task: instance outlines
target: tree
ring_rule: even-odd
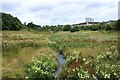
[[[63,29],[63,31],[70,31],[71,30],[71,26],[69,25],[65,25]]]
[[[12,15],[4,13],[0,13],[1,16],[2,14],[2,30],[21,30],[23,27],[22,23],[20,21],[17,17],[13,17]]]
[[[120,28],[120,18],[118,21],[114,22],[113,26],[115,30],[118,30],[119,32]]]
[[[26,22],[25,21],[23,25],[26,26],[27,26]]]
[[[76,26],[72,28],[71,28],[70,32],[74,32],[79,31],[77,26]]]

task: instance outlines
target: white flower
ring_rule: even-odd
[[[80,77],[80,73],[78,73],[79,78]]]
[[[105,74],[105,76],[104,74],[105,78],[110,78],[110,74]]]
[[[37,73],[37,71],[34,72]]]
[[[87,60],[85,59],[87,58],[83,58],[83,61]]]
[[[118,74],[114,73],[112,74],[116,75]]]
[[[78,70],[80,69],[76,68],[77,71],[80,71]]]
[[[26,76],[25,78],[27,79],[30,78]]]
[[[68,72],[69,74],[69,69]]]
[[[75,69],[72,70],[75,71]]]

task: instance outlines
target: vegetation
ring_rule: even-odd
[[[74,25],[53,25],[55,26],[51,25],[52,26],[46,25],[42,27],[39,25],[37,25],[32,22],[31,22],[27,24],[26,25],[26,21],[23,25],[17,17],[13,17],[12,15],[4,13],[0,13],[1,16],[2,14],[2,30],[20,30],[24,28],[35,29],[35,30],[44,31],[52,31],[56,32],[61,31],[67,31],[74,32],[82,30],[90,30],[94,31],[99,30],[118,30],[119,29],[118,22],[119,21],[112,21],[109,23],[103,22],[93,25],[85,25],[87,26],[78,25],[72,26]]]
[[[17,17],[13,17],[12,15],[4,13],[0,13],[1,16],[2,14],[2,30],[21,30],[23,27],[22,23],[20,21]]]
[[[3,40],[2,38],[3,54],[3,77],[28,77],[31,75],[34,77],[34,74],[28,74],[30,73],[26,72],[30,67],[31,71],[32,64],[36,66],[38,64],[30,61],[34,60],[33,59],[31,60],[32,57],[39,62],[40,61],[43,63],[49,63],[49,60],[48,60],[50,57],[50,63],[55,63],[54,67],[50,67],[50,70],[54,70],[55,72],[57,65],[58,67],[57,58],[57,53],[58,49],[60,52],[61,50],[64,55],[67,62],[66,61],[66,66],[61,74],[64,76],[60,76],[61,78],[67,76],[65,77],[70,77],[75,76],[72,70],[71,74],[67,74],[65,70],[68,70],[75,69],[75,66],[80,66],[77,68],[80,68],[79,72],[84,72],[82,73],[87,75],[86,68],[87,70],[87,68],[91,70],[92,66],[95,69],[97,68],[93,65],[93,66],[88,65],[90,66],[84,64],[85,63],[83,60],[84,58],[88,59],[92,59],[93,63],[97,64],[95,58],[101,54],[102,55],[106,53],[107,53],[107,49],[112,46],[116,46],[117,44],[117,32],[111,31],[113,32],[105,31],[82,31],[73,33],[67,32],[60,32],[56,33],[46,32],[31,31],[25,30],[21,30],[23,31],[3,31]],[[73,61],[77,61],[76,60],[78,59],[79,63],[78,64]],[[25,67],[25,65],[29,65],[29,67]],[[44,58],[43,59],[45,58],[45,61],[40,59]],[[40,73],[42,76],[41,72],[37,74],[39,75]],[[43,70],[44,67],[40,69]],[[53,75],[50,76],[53,77]],[[102,53],[101,51],[102,49]]]
[[[96,62],[97,60],[96,64],[97,62],[96,71],[96,75],[98,79],[111,79],[116,80],[120,79],[120,75],[119,77],[120,73],[120,62],[118,58],[119,58],[119,56],[118,52],[114,46],[112,46],[107,53],[103,54],[98,56]]]
[[[47,37],[49,36],[49,32],[40,32],[40,33],[33,30],[34,31],[23,30],[21,31],[1,31],[3,32],[2,35],[3,33],[2,42],[2,56],[3,60],[2,58],[3,65],[2,63],[3,68],[3,72],[2,76],[6,78],[7,77],[11,78],[15,77],[13,78],[19,77],[24,78],[25,76],[25,65],[27,65],[30,61],[32,57],[37,58],[37,56],[43,57],[46,56],[53,59],[51,60],[54,61],[56,64],[57,62],[57,56],[56,52],[50,49],[48,45],[48,42]]]
[[[112,47],[108,50],[109,51],[105,53],[101,52],[102,53],[95,58],[90,56],[84,57],[83,58],[82,54],[77,51],[76,51],[71,55],[67,56],[66,61],[67,65],[66,63],[66,68],[64,68],[64,69],[60,76],[58,77],[62,78],[61,77],[63,78],[64,77],[68,79],[71,78],[81,79],[90,80],[96,80],[94,79],[103,80],[112,80],[110,79],[115,80],[119,80],[120,78],[120,71],[119,73],[120,67],[119,69],[120,65],[120,61],[118,59],[118,52],[114,46]]]
[[[19,19],[14,21],[16,25],[14,26],[10,24],[14,24],[12,21],[14,17],[10,16],[12,15],[2,13],[3,15],[3,25],[2,23],[3,28],[2,35],[2,66],[2,77],[5,78],[22,78],[31,79],[35,78],[46,79],[51,80],[56,79],[54,76],[55,72],[60,65],[59,65],[57,56],[58,56],[57,52],[61,52],[64,56],[66,64],[62,67],[63,69],[60,73],[57,78],[66,79],[77,80],[81,79],[90,80],[97,80],[95,79],[102,80],[119,80],[120,78],[120,63],[118,51],[118,34],[117,29],[119,30],[117,23],[117,21],[114,21],[109,24],[102,23],[95,25],[84,26],[74,25],[76,26],[70,25],[57,25],[55,26],[51,25],[51,26],[47,25],[43,27],[42,27],[31,22],[32,23],[25,24],[27,23],[21,24],[22,23],[19,24]],[[18,31],[9,31],[11,30],[20,30]],[[6,26],[3,26],[5,23]],[[22,24],[20,25],[22,26],[18,26],[18,25]],[[6,18],[11,18],[9,19]],[[15,22],[18,21],[17,23]]]
[[[35,59],[34,58],[29,62],[30,63],[26,65],[26,76],[27,74],[26,78],[36,78],[47,79],[51,79],[52,80],[54,77],[54,73],[57,67],[58,67],[57,64],[58,63],[54,63],[57,61],[53,61],[55,60],[49,58],[48,56],[43,56],[45,57],[39,57]]]

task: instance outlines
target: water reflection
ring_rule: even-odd
[[[58,55],[58,61],[60,65],[60,67],[56,70],[55,74],[55,78],[56,77],[60,74],[65,63],[64,55],[59,52]]]

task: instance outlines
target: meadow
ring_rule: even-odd
[[[53,78],[52,75],[58,67],[59,65],[57,58],[57,51],[61,51],[64,56],[66,63],[61,74],[57,77],[62,78],[67,78],[72,77],[85,79],[89,79],[91,74],[93,79],[95,75],[99,78],[110,78],[111,76],[106,74],[114,74],[112,72],[108,71],[108,73],[106,72],[102,69],[100,70],[103,71],[104,75],[100,72],[96,70],[101,66],[104,67],[102,63],[107,64],[108,62],[108,66],[114,65],[116,66],[112,68],[109,70],[114,69],[117,71],[114,76],[111,77],[119,80],[120,76],[117,75],[120,74],[119,69],[117,70],[115,68],[120,66],[120,61],[119,63],[117,59],[118,58],[114,57],[119,55],[116,54],[117,53],[118,39],[118,32],[116,31],[81,31],[72,33],[68,31],[60,31],[56,33],[50,32],[45,32],[22,30],[20,31],[2,31],[2,76],[5,78],[9,77],[10,78],[17,78],[22,77],[20,78],[38,77],[42,78],[46,76],[46,75],[51,78]],[[107,60],[101,60],[107,56],[114,55],[113,53],[115,53],[115,56],[111,58],[110,56],[111,60],[105,59]],[[112,54],[107,55],[105,55],[109,52]],[[99,56],[104,56],[102,58],[101,57],[98,59]],[[95,61],[101,62],[99,64]],[[113,63],[111,62],[114,61]]]

